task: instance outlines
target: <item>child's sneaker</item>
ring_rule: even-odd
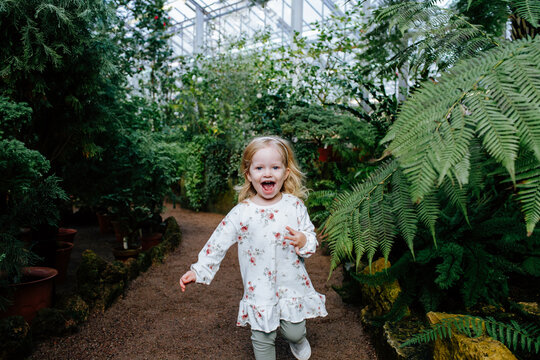
[[[290,347],[293,354],[298,360],[307,360],[310,358],[311,354],[311,348],[307,338],[304,338],[301,342],[296,344],[292,343],[289,342]]]

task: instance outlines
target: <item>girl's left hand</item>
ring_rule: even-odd
[[[291,240],[290,244],[294,246],[297,254],[300,255],[299,250],[300,249],[305,246],[307,240],[305,235],[301,231],[297,231],[287,226],[286,229],[290,234],[291,235],[285,235],[284,238],[285,239]]]

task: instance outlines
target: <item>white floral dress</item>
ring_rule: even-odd
[[[305,319],[328,315],[325,308],[325,296],[315,291],[304,265],[304,259],[314,254],[318,245],[314,229],[305,206],[298,198],[290,194],[283,194],[282,199],[275,204],[266,206],[254,204],[250,199],[237,204],[220,223],[198,256],[198,262],[191,266],[191,270],[195,272],[198,283],[210,284],[216,273],[228,249],[237,241],[239,262],[244,286],[244,294],[240,304],[237,325],[244,326],[249,323],[252,329],[267,332],[277,329],[281,319],[296,323]],[[299,250],[300,256],[296,254],[294,247],[283,237],[287,233],[286,226],[303,232],[307,240],[306,245]]]

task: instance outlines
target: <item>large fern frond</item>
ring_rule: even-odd
[[[433,238],[435,246],[437,246],[436,237],[436,232],[435,228],[437,219],[439,216],[439,206],[434,191],[425,195],[424,199],[418,204],[418,218],[429,230]]]
[[[417,227],[417,215],[412,202],[409,188],[409,184],[406,178],[402,173],[400,169],[393,174],[392,183],[392,205],[393,203],[392,213],[396,214],[398,228],[414,258],[414,251],[413,242],[416,235]]]
[[[540,56],[540,38],[512,42],[486,52],[483,56],[461,62],[448,73],[442,76],[439,83],[425,83],[403,106],[397,120],[383,141],[391,141],[387,150],[397,157],[411,184],[411,195],[414,201],[419,201],[451,174],[461,184],[466,184],[470,167],[471,145],[472,138],[479,138],[485,151],[494,159],[505,167],[511,179],[515,182],[515,164],[520,148],[531,150],[537,156],[540,139],[540,64],[537,60]],[[536,204],[534,194],[530,191],[524,196],[535,204],[523,208],[525,216],[534,222],[536,208],[540,207],[540,203]]]
[[[525,215],[525,219],[527,230],[527,236],[531,235],[536,225],[540,219],[540,164],[533,155],[525,155],[517,163],[517,170],[518,172],[516,176],[518,195],[517,199],[521,202],[522,210]]]
[[[390,197],[386,193],[393,174],[398,170],[398,163],[393,160],[383,164],[363,182],[352,187],[351,191],[346,191],[336,196],[336,200],[330,210],[330,215],[324,224],[322,234],[326,237],[332,256],[332,270],[344,261],[353,261],[358,265],[365,253],[370,264],[377,250],[380,249],[387,258],[396,234],[390,203]]]

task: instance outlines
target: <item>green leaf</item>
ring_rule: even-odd
[[[531,275],[536,277],[540,277],[540,257],[529,257],[524,260],[522,264],[522,268]]]

